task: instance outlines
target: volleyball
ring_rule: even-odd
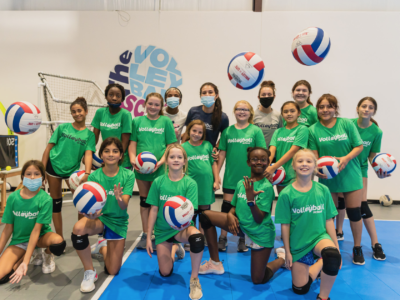
[[[331,45],[330,39],[328,35],[321,29],[317,27],[311,27],[304,30],[297,35],[293,40],[291,50],[294,57],[299,63],[304,65],[309,66],[315,65],[323,61],[329,52]]]
[[[19,101],[14,103],[9,106],[5,114],[5,122],[9,129],[17,134],[26,135],[34,133],[41,125],[42,119],[39,109],[34,105],[32,103]]]
[[[264,63],[260,57],[256,54],[251,52],[242,52],[233,57],[228,66],[228,77],[232,84],[237,88],[245,90],[249,90],[254,88],[260,83],[263,78],[264,74]]]
[[[283,182],[286,176],[286,173],[283,167],[281,166],[274,172],[272,185],[277,185]],[[273,165],[272,163],[271,165]]]
[[[87,214],[94,213],[99,210],[103,208],[106,202],[107,198],[107,194],[104,188],[99,184],[95,182],[86,182],[79,186],[76,190],[73,196],[73,203],[79,212]]]
[[[136,157],[136,161],[135,163],[140,172],[144,174],[148,174],[152,172],[154,169],[157,163],[157,160],[155,156],[150,152],[142,152]]]
[[[82,179],[85,174],[85,171],[83,170],[78,170],[71,174],[70,178],[69,179],[69,185],[71,189],[76,190],[79,185],[80,180]]]
[[[379,199],[380,204],[383,206],[388,206],[392,205],[393,201],[391,197],[388,195],[382,195]]]
[[[334,157],[328,156],[323,156],[318,159],[317,164],[318,171],[323,174],[327,176],[327,179],[331,179],[338,175],[339,171],[339,162]]]
[[[376,155],[373,159],[371,164],[374,170],[377,172],[379,171],[386,172],[389,174],[393,172],[396,168],[397,164],[396,159],[391,155],[387,153],[381,153]]]
[[[94,169],[98,169],[99,168],[102,166],[103,160],[99,157],[97,153],[93,152],[92,157],[93,158],[92,161],[92,165]]]
[[[164,205],[163,210],[163,214],[166,221],[171,227],[175,228],[182,228],[182,229],[186,228],[191,221],[193,217],[194,213],[194,208],[192,202],[188,199],[182,196],[175,196],[168,199]]]

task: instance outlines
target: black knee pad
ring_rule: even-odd
[[[62,243],[50,245],[49,248],[50,252],[57,256],[58,256],[62,255],[66,247],[66,243],[65,239]]]
[[[107,275],[111,275],[108,271],[106,267],[106,264],[104,267],[104,270]],[[119,270],[115,275],[115,276],[119,274]]]
[[[274,274],[272,270],[268,267],[266,267],[265,272],[264,279],[263,277],[262,284],[263,284],[267,283],[273,276]]]
[[[189,237],[188,241],[190,245],[190,252],[195,253],[199,253],[203,251],[205,246],[205,239],[203,234],[199,233],[198,234],[194,234]]]
[[[355,222],[357,222],[361,220],[361,208],[359,207],[355,208],[346,208],[347,215],[350,221]]]
[[[61,198],[57,198],[59,199],[53,199],[53,213],[60,213],[62,209],[62,205],[63,199]]]
[[[345,205],[345,201],[343,197],[338,197],[338,205],[337,209],[340,210],[342,210],[346,208]]]
[[[151,205],[146,203],[147,198],[145,197],[140,196],[140,206],[146,208],[152,207],[151,206]]]
[[[335,276],[338,274],[341,262],[341,255],[336,247],[325,247],[321,252],[321,256],[323,261],[323,265],[322,270],[325,274],[331,276]]]
[[[231,202],[224,200],[223,201],[223,202],[221,206],[221,212],[228,213],[229,213],[229,212],[233,206],[232,206]]]
[[[161,276],[162,277],[167,278],[165,277],[170,277],[172,275],[173,271],[173,267],[172,266],[171,272],[167,275],[163,275],[159,269],[159,272]]]
[[[303,295],[308,293],[311,285],[313,281],[311,277],[309,277],[309,280],[307,284],[302,287],[296,287],[292,282],[292,288],[294,293],[299,295]]]
[[[372,217],[373,215],[369,207],[368,203],[363,201],[361,204],[361,216],[363,219],[367,219]]]
[[[2,278],[0,280],[0,284],[5,284],[5,283],[9,282],[11,276],[14,272],[14,270],[10,270],[12,271],[6,275]]]
[[[206,230],[212,227],[213,225],[210,220],[208,216],[206,214],[202,213],[200,213],[199,216],[199,222],[200,222],[203,229]]]
[[[80,236],[76,235],[72,233],[71,236],[72,243],[74,248],[77,250],[82,250],[86,249],[89,245],[89,243],[88,234]]]

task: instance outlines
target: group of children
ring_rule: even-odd
[[[203,296],[198,274],[224,274],[224,268],[219,259],[218,251],[225,251],[227,246],[227,231],[239,237],[238,252],[248,251],[245,241],[246,234],[251,241],[251,279],[254,284],[265,284],[281,266],[292,271],[292,287],[295,294],[307,294],[312,282],[320,275],[321,281],[319,299],[327,299],[342,263],[338,241],[343,239],[343,222],[346,208],[354,239],[353,264],[365,264],[361,246],[362,218],[371,238],[373,257],[379,261],[386,258],[377,237],[374,220],[366,199],[368,162],[380,151],[382,133],[372,116],[377,112],[377,103],[371,96],[361,99],[356,108],[359,117],[351,120],[338,117],[339,105],[335,96],[328,94],[321,95],[314,108],[310,100],[311,86],[306,80],[300,80],[292,88],[293,101],[284,102],[279,112],[271,108],[276,96],[274,82],[266,81],[261,84],[259,92],[259,105],[255,111],[249,102],[241,100],[234,105],[235,124],[230,126],[228,117],[223,111],[218,88],[212,83],[204,83],[200,89],[201,105],[191,108],[188,114],[178,109],[183,96],[178,88],[170,88],[165,92],[166,108],[162,95],[155,93],[148,94],[145,103],[146,115],[132,119],[130,113],[120,107],[125,98],[125,90],[120,84],[109,84],[105,91],[108,107],[98,109],[92,122],[93,132],[84,126],[88,109],[85,99],[79,97],[69,106],[74,122],[59,125],[52,136],[41,161],[33,160],[26,162],[21,172],[22,186],[9,196],[2,222],[6,224],[0,239],[0,254],[12,235],[12,240],[0,258],[0,283],[19,282],[26,273],[31,257],[34,265],[42,265],[43,273],[50,273],[55,270],[54,256],[63,254],[66,244],[63,234],[61,211],[62,207],[61,184],[85,162],[85,175],[80,182],[93,181],[98,183],[106,190],[107,200],[103,210],[88,215],[80,213],[71,233],[72,244],[82,262],[85,271],[80,290],[86,292],[94,291],[97,274],[92,262],[92,254],[101,254],[104,258],[104,271],[115,276],[121,268],[128,223],[127,207],[132,194],[135,178],[139,189],[141,218],[143,232],[137,248],[147,249],[149,257],[156,249],[160,275],[165,278],[172,274],[175,260],[184,258],[185,250],[190,251],[192,268],[189,298],[198,300]],[[172,228],[163,217],[162,209],[166,200],[177,195],[190,199],[196,209],[193,221],[185,228]],[[275,239],[275,227],[271,215],[275,193],[271,182],[275,171],[282,166],[286,172],[286,179],[277,186],[278,198],[275,213],[275,223],[281,224],[283,247],[275,249],[276,259],[268,263]],[[339,175],[330,180],[316,169],[318,156],[335,156],[339,162]],[[142,174],[135,164],[137,154],[147,150],[155,155],[157,163],[151,174]],[[221,187],[220,172],[225,162],[221,212],[210,211],[210,205],[215,202],[215,191]],[[99,155],[103,161],[102,167],[92,172],[92,156],[101,135],[103,141],[100,146]],[[210,250],[210,260],[200,264],[205,246]],[[91,248],[88,237],[98,234],[98,242]],[[47,181],[49,185],[50,196],[41,187]],[[380,179],[391,175],[384,173],[377,173]],[[54,223],[55,233],[50,229],[51,218]],[[217,237],[216,227],[221,228],[221,236]],[[194,226],[198,215],[199,229]],[[315,175],[319,178],[319,182],[313,181]]]

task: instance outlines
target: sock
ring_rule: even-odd
[[[220,266],[221,262],[217,262],[213,261],[210,257],[210,260],[213,264],[218,266],[219,264]]]

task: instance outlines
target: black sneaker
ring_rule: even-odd
[[[382,247],[380,243],[376,243],[372,248],[373,252],[373,257],[375,260],[379,260],[381,261],[386,260],[386,256],[383,251]]]
[[[353,247],[353,263],[357,265],[363,265],[365,264],[365,260],[363,255],[362,248],[361,246],[356,246],[358,247]]]
[[[319,295],[319,293],[316,299],[319,300],[330,300],[329,296],[327,299],[325,299],[321,298]]]
[[[218,250],[221,251],[226,251],[227,241],[227,237],[220,236],[219,238],[218,245]]]
[[[338,233],[338,232],[336,229],[337,240],[340,241],[344,240],[344,233],[342,230],[342,233]]]

